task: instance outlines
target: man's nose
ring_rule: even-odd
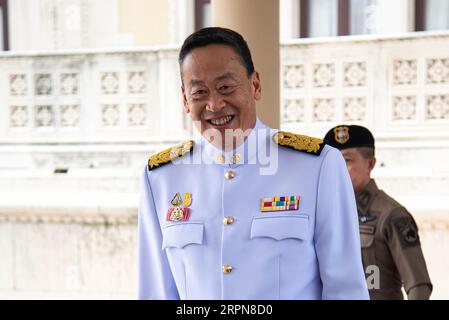
[[[218,93],[211,93],[207,102],[206,109],[209,111],[213,112],[217,112],[224,108],[226,104],[224,100],[220,94]]]

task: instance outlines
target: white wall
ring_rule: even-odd
[[[182,1],[176,0],[169,0],[169,32],[170,44],[180,45],[188,35],[194,31],[195,18],[194,17],[194,0],[186,0]]]
[[[93,1],[85,0],[15,0],[9,2],[10,50],[49,50],[102,47],[112,47],[132,45],[132,38],[130,34],[118,32],[117,11],[117,0],[97,0]]]
[[[136,44],[131,32],[119,32],[118,0],[15,0],[9,2],[10,50],[46,50],[84,48],[113,47],[128,47]],[[373,32],[380,34],[394,34],[412,31],[414,22],[414,0],[378,0],[373,2]],[[160,28],[168,28],[169,43],[179,45],[190,34],[194,31],[194,0],[162,0],[168,1],[169,15],[169,24]],[[280,0],[280,41],[299,38],[299,0]],[[148,19],[152,19],[151,14],[158,15],[157,11],[148,14]],[[148,28],[148,32],[160,32],[152,28]]]
[[[280,0],[280,40],[282,41],[284,40],[298,38],[299,36],[299,0]]]
[[[389,0],[378,0],[377,3],[378,12],[376,22],[376,29],[377,33],[382,34],[402,33],[410,31],[410,19],[414,18],[409,15],[410,9],[414,7],[414,1],[406,0],[397,0],[393,1]]]

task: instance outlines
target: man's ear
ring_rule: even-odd
[[[259,74],[257,71],[254,71],[251,77],[252,86],[253,90],[253,96],[255,100],[260,100],[261,98],[261,84]]]
[[[181,86],[181,88],[183,100],[184,109],[186,113],[190,113],[190,107],[189,107],[186,95],[184,86]]]
[[[369,161],[369,168],[370,172],[375,166],[376,162],[377,161],[375,157],[374,156],[370,158]]]

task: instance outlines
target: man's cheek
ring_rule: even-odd
[[[349,166],[348,169],[348,171],[352,181],[354,182],[356,180],[356,176],[355,172],[351,166]]]
[[[348,171],[352,177],[352,167],[351,166],[347,164],[346,166]]]
[[[197,114],[199,113],[194,111],[196,110],[192,110],[192,112],[190,113],[192,120],[196,121],[200,121],[202,120],[200,114]]]

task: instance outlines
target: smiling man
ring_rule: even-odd
[[[256,123],[256,113],[255,102],[261,98],[261,87],[258,73],[254,69],[251,60],[246,67],[244,58],[240,58],[233,47],[220,44],[212,44],[205,47],[196,48],[187,54],[182,52],[180,57],[182,69],[181,74],[183,84],[182,89],[185,111],[189,113],[199,132],[204,136],[207,130],[217,130],[223,139],[222,141],[211,141],[219,150],[223,145],[226,150],[232,149],[233,145],[227,145],[225,139],[225,129],[229,132],[238,130],[242,132],[253,129]]]
[[[256,116],[256,103],[261,97],[261,80],[254,68],[249,48],[242,36],[232,30],[221,28],[205,28],[189,36],[184,43],[179,54],[184,110],[191,118],[202,137],[196,141],[187,141],[151,156],[143,174],[141,200],[139,211],[139,298],[144,299],[367,299],[368,295],[361,259],[355,201],[350,179],[339,151],[324,144],[323,140],[267,128]]]

